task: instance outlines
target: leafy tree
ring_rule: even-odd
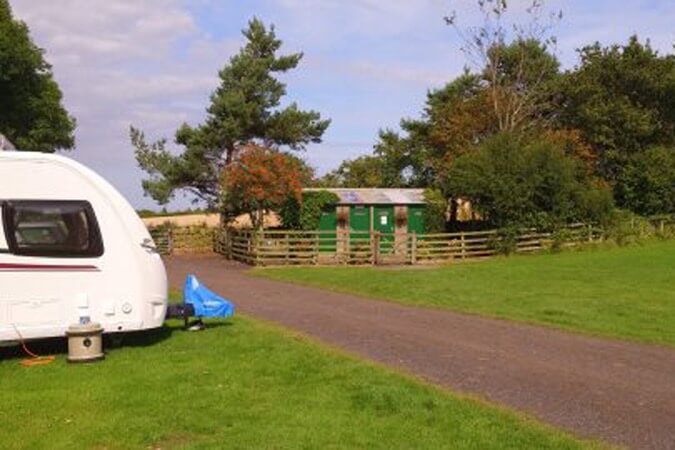
[[[472,153],[461,156],[454,163],[448,175],[447,190],[456,198],[469,199],[476,210],[491,226],[500,227],[525,226],[550,229],[574,221],[601,221],[611,212],[612,200],[608,189],[594,182],[578,161],[567,155],[563,149],[549,141],[527,142],[515,135],[501,133],[487,140]]]
[[[463,50],[469,60],[478,70],[484,83],[484,92],[499,131],[513,132],[537,124],[546,109],[544,99],[547,94],[546,86],[558,75],[559,65],[558,60],[549,53],[548,49],[556,44],[556,38],[551,34],[551,30],[562,18],[562,11],[545,11],[544,0],[532,0],[526,10],[528,17],[527,23],[507,24],[509,2],[505,0],[477,0],[478,10],[484,18],[481,26],[464,29],[460,27],[457,14],[453,13],[445,18],[447,24],[454,27],[464,43]]]
[[[223,205],[227,216],[234,216],[245,213],[249,215],[254,228],[260,230],[263,226],[264,214],[269,211],[278,210],[291,198],[301,202],[302,187],[308,180],[308,173],[296,158],[279,151],[253,145],[249,145],[246,149],[241,149],[237,158],[225,167],[223,175]]]
[[[656,147],[647,150],[632,157],[630,163],[623,169],[618,181],[616,192],[618,202],[635,212],[644,215],[675,214],[675,148]]]
[[[590,144],[597,156],[597,172],[604,178],[612,183],[621,177],[622,169],[630,164],[633,156],[653,146],[675,147],[675,55],[660,56],[647,42],[643,44],[634,35],[625,46],[601,47],[599,43],[583,48],[580,52],[581,63],[577,69],[566,74],[560,88],[562,97],[560,122],[566,127],[580,130],[584,139]]]
[[[420,148],[428,147],[428,157],[439,162],[428,164],[436,168],[436,172],[441,171],[456,158],[498,130],[481,77],[465,70],[465,73],[447,84],[443,88],[430,92],[427,97],[427,104],[422,117],[428,124],[426,129],[420,125],[412,127],[410,122],[402,124],[402,128],[415,140],[424,143]]]
[[[446,218],[448,210],[448,202],[446,197],[441,191],[429,188],[424,190],[425,208],[425,228],[428,233],[442,233],[446,231]]]
[[[176,132],[175,141],[186,149],[176,157],[166,149],[164,140],[149,144],[140,130],[131,127],[131,140],[136,150],[138,164],[151,175],[143,184],[145,192],[160,203],[167,203],[178,189],[184,189],[192,193],[212,207],[220,207],[222,183],[220,177],[225,167],[234,161],[241,150],[252,144],[273,148],[304,149],[309,142],[319,142],[330,121],[321,119],[320,114],[314,111],[301,111],[295,103],[284,108],[280,107],[281,98],[286,94],[286,86],[275,76],[296,68],[303,54],[277,55],[282,43],[276,36],[273,25],[268,30],[261,21],[254,18],[243,33],[248,42],[219,73],[221,84],[212,95],[205,122],[195,128],[184,123]]]
[[[501,130],[536,133],[546,126],[551,119],[551,101],[553,96],[550,87],[559,75],[557,59],[549,53],[544,45],[532,40],[509,43],[500,43],[490,49],[490,65],[483,68],[479,74],[466,72],[442,88],[428,93],[426,105],[421,118],[417,120],[405,119],[401,121],[401,134],[386,130],[380,133],[380,140],[375,147],[374,154],[381,157],[383,165],[394,173],[408,169],[412,172],[407,183],[412,186],[441,186],[439,180],[445,177],[455,158],[474,148],[476,144]]]
[[[75,144],[74,137],[75,119],[69,115],[62,104],[62,93],[53,78],[51,67],[44,58],[44,52],[31,41],[28,28],[26,24],[13,18],[8,0],[0,0],[0,98],[2,102],[0,109],[0,132],[20,150],[28,151],[53,152],[60,150],[72,149]]]
[[[375,155],[366,155],[350,160],[343,161],[337,169],[327,174],[316,183],[320,187],[340,187],[363,188],[390,187],[399,187],[404,184],[400,173],[390,166],[388,166],[386,161],[381,156]]]
[[[421,117],[417,119],[404,119],[400,121],[401,133],[389,129],[381,130],[372,156],[363,157],[363,161],[370,161],[369,166],[360,171],[370,177],[377,177],[378,187],[421,187],[438,186],[439,177],[444,171],[451,160],[489,133],[490,121],[486,117],[490,114],[486,107],[485,98],[481,96],[480,78],[467,72],[442,88],[428,92],[426,105]],[[363,182],[363,178],[356,180]]]
[[[295,197],[291,197],[280,210],[280,214],[282,222],[285,228],[305,230],[317,230],[319,227],[321,213],[330,209],[334,209],[339,200],[337,194],[325,190],[303,191],[300,203]]]
[[[504,20],[508,8],[505,0],[482,0],[478,3],[485,20],[481,27],[466,30],[460,29],[455,15],[446,18],[447,23],[455,27],[465,42],[464,51],[477,72],[466,69],[463,74],[442,88],[429,92],[422,116],[418,119],[403,119],[400,123],[401,132],[383,129],[371,155],[347,162],[326,178],[341,185],[358,186],[409,187],[433,187],[446,194],[444,181],[455,159],[472,150],[482,141],[500,131],[512,131],[522,133],[538,133],[553,119],[551,102],[555,98],[550,88],[559,76],[559,62],[549,50],[556,40],[548,35],[551,27],[561,18],[557,15],[549,16],[547,22],[542,21],[543,9],[541,1],[534,1],[529,10],[531,21],[526,25],[515,25],[512,32],[508,32]]]

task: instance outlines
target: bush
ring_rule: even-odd
[[[290,198],[283,206],[280,211],[280,215],[284,228],[300,230],[317,230],[319,226],[321,214],[322,212],[335,207],[339,200],[339,198],[335,193],[323,190],[317,191],[306,191],[302,193],[302,201],[301,205],[295,198]]]
[[[300,229],[300,217],[301,205],[295,197],[290,197],[282,206],[279,211],[280,220],[284,229],[289,229],[296,230]],[[303,196],[305,194],[303,191]]]
[[[424,194],[425,204],[425,228],[427,233],[442,233],[446,231],[446,215],[448,207],[448,202],[444,195],[440,191],[433,189],[425,189]]]
[[[634,157],[621,173],[615,189],[617,201],[620,205],[636,213],[644,215],[667,214],[675,213],[675,149],[659,147],[650,149]]]
[[[615,210],[605,225],[605,235],[606,239],[610,240],[621,246],[638,243],[646,239],[652,238],[656,236],[656,229],[648,220],[629,211],[625,210]]]
[[[508,255],[515,253],[517,249],[518,238],[522,231],[523,230],[516,226],[510,226],[498,230],[496,234],[490,237],[487,242],[488,247],[494,250],[497,254]]]
[[[558,228],[552,232],[551,237],[551,252],[557,252],[561,251],[568,242],[575,240],[575,236],[573,232],[568,228]]]
[[[591,179],[584,167],[572,157],[565,154],[564,149],[551,141],[525,142],[511,134],[503,133],[488,139],[473,152],[468,152],[457,159],[450,170],[447,179],[447,190],[452,197],[470,200],[474,208],[493,228],[518,227],[554,230],[571,222],[599,222],[605,220],[614,206],[610,189]]]

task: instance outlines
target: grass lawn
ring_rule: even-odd
[[[289,281],[408,304],[438,307],[496,317],[544,324],[587,333],[675,346],[675,240],[622,248],[600,248],[581,251],[505,258],[435,268],[428,270],[407,269],[397,270],[367,267],[277,268],[254,270],[254,274],[278,280]]]
[[[61,354],[50,366],[23,368],[11,350],[0,351],[0,437],[3,449],[18,448],[121,448],[410,448],[579,448],[599,445],[576,440],[558,431],[508,411],[448,393],[383,368],[344,355],[277,328],[243,317],[216,323],[202,333],[183,332],[175,322],[158,332],[129,339],[123,347],[110,350],[105,362],[88,365],[68,365]]]

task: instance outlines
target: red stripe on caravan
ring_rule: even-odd
[[[10,263],[0,263],[0,271],[57,271],[99,271],[98,266],[88,265],[62,265],[40,264]]]

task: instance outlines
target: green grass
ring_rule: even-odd
[[[412,269],[392,270],[368,267],[283,268],[255,270],[254,274],[278,280],[289,281],[408,304],[443,308],[495,317],[549,325],[580,332],[675,346],[675,241],[651,243],[641,246],[608,249],[602,248],[556,254],[512,257],[422,270]]]
[[[68,365],[61,354],[50,366],[25,368],[5,349],[0,354],[0,425],[2,448],[104,448],[108,449],[137,448],[447,448],[459,449],[508,448],[580,448],[600,445],[576,440],[561,432],[501,408],[454,395],[392,371],[356,359],[276,328],[242,316],[226,322],[220,322],[199,333],[183,332],[175,323],[156,333],[132,339],[123,347],[110,350],[104,362],[88,365]]]

